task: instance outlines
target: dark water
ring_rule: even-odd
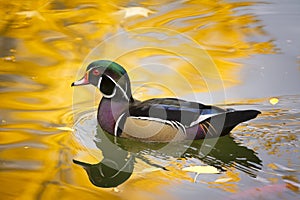
[[[201,198],[216,199],[299,199],[300,162],[299,152],[300,110],[299,31],[300,4],[297,0],[281,1],[269,0],[265,2],[241,1],[113,1],[109,3],[93,1],[40,0],[36,1],[0,1],[0,109],[0,199],[71,199],[79,197],[83,199],[197,199]],[[123,65],[129,73],[135,98],[144,99],[155,97],[175,96],[194,101],[224,105],[241,109],[257,109],[263,112],[258,118],[242,124],[233,130],[230,135],[214,140],[210,140],[164,144],[148,143],[113,138],[102,132],[95,119],[96,109],[101,95],[90,86],[73,90],[69,85],[81,76],[86,65],[93,59],[114,59]],[[218,172],[199,170],[199,174],[183,170],[192,166],[208,166]],[[123,165],[122,174],[113,171]],[[110,175],[108,179],[102,179],[103,173]]]

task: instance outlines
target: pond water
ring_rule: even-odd
[[[76,197],[83,199],[159,199],[163,198],[176,199],[299,199],[300,175],[299,139],[300,129],[300,43],[299,38],[300,2],[296,0],[282,1],[268,0],[264,2],[248,1],[172,1],[168,0],[126,1],[111,1],[107,3],[92,1],[39,0],[35,1],[0,1],[0,66],[0,187],[0,199],[70,199]],[[102,131],[96,120],[96,110],[102,94],[89,86],[72,89],[70,84],[82,76],[87,64],[94,59],[112,59],[122,64],[128,72],[132,82],[134,97],[141,100],[156,97],[176,96],[184,99],[239,109],[256,109],[262,112],[256,119],[243,123],[234,129],[229,136],[213,139],[172,143],[145,143],[111,137]],[[111,166],[116,164],[124,166],[123,172],[104,180],[98,169],[104,165]],[[194,166],[208,166],[218,172],[205,171],[191,172],[183,170]],[[113,173],[114,167],[104,169],[103,173]]]

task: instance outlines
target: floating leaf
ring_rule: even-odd
[[[216,174],[220,172],[215,167],[211,166],[193,166],[189,167],[186,167],[181,170],[191,172],[195,172],[197,173],[195,177],[194,178],[194,182],[196,182],[196,180],[199,174]]]
[[[269,100],[270,104],[275,105],[279,102],[279,99],[277,98],[272,98]]]
[[[196,172],[198,174],[215,174],[220,172],[217,170],[218,169],[212,166],[192,166],[190,167],[186,167],[181,170],[191,172]]]
[[[220,178],[214,181],[216,183],[225,183],[233,180],[231,179],[233,178]]]

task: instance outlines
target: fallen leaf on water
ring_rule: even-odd
[[[192,166],[190,167],[186,167],[182,169],[184,171],[193,172],[197,173],[194,179],[194,182],[196,182],[196,180],[199,174],[215,174],[219,173],[218,169],[212,166]]]
[[[274,97],[275,98],[272,98],[269,100],[270,104],[275,105],[279,102],[279,99]]]
[[[220,172],[217,170],[218,169],[212,166],[193,166],[191,167],[186,167],[182,169],[183,171],[194,172],[201,174],[215,174]]]
[[[233,178],[220,178],[214,181],[216,183],[225,183],[233,180],[231,179]]]

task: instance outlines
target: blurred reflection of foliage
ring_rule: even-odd
[[[144,27],[155,27],[161,30],[172,30],[176,33],[184,34],[200,44],[208,52],[216,66],[226,87],[238,82],[237,73],[241,66],[233,59],[244,58],[256,53],[272,53],[274,49],[273,43],[269,39],[258,19],[252,14],[244,14],[243,8],[249,8],[256,4],[251,2],[201,1],[147,1],[135,4],[125,1],[112,1],[105,3],[98,1],[65,0],[13,1],[0,0],[0,13],[2,17],[0,23],[0,47],[1,63],[4,82],[1,83],[1,88],[7,88],[11,94],[3,93],[3,106],[9,108],[22,106],[23,109],[33,109],[38,110],[68,107],[72,101],[72,91],[69,86],[87,54],[98,44],[116,33],[129,31]],[[119,59],[128,68],[141,65],[140,59],[150,63],[154,61],[170,65],[177,74],[164,73],[159,76],[155,73],[150,73],[145,70],[132,77],[134,81],[150,80],[154,83],[158,81],[160,85],[150,84],[136,92],[142,94],[136,98],[148,98],[152,88],[159,87],[163,92],[154,94],[158,96],[174,95],[171,90],[177,89],[176,95],[181,95],[192,92],[190,88],[178,83],[184,77],[196,92],[207,90],[206,84],[191,65],[182,59],[160,51],[142,50],[123,56]],[[174,44],[163,44],[171,50],[184,52],[183,56],[198,59],[197,64],[201,72],[206,70],[205,76],[214,80],[219,78],[219,74],[210,73],[209,69],[216,67],[203,59],[191,45],[181,44],[176,45],[177,39]],[[136,37],[133,41],[115,40],[104,50],[112,54],[124,46],[148,41],[159,46],[162,42],[160,34],[153,34],[152,38]],[[67,111],[59,113],[56,110],[51,119],[55,119]],[[251,36],[259,36],[262,38],[251,42]],[[88,95],[81,95],[80,100],[85,101]],[[222,86],[216,81],[216,88]],[[16,101],[21,104],[12,104],[11,101]],[[158,55],[165,55],[164,59]],[[34,106],[27,104],[32,102]],[[62,84],[64,80],[67,84]],[[12,88],[17,88],[18,92]]]
[[[147,1],[133,4],[126,1],[115,0],[105,3],[98,1],[84,1],[78,0],[70,1],[62,0],[50,1],[46,0],[32,1],[2,1],[0,5],[3,18],[0,27],[1,36],[18,39],[16,58],[17,62],[28,59],[40,65],[52,65],[60,61],[82,61],[85,55],[100,42],[111,35],[122,30],[127,31],[143,27],[153,27],[170,29],[185,34],[193,39],[206,49],[216,65],[226,85],[231,85],[238,82],[235,72],[241,67],[232,59],[244,58],[257,53],[274,53],[274,46],[270,38],[263,41],[251,41],[251,36],[259,36],[263,37],[267,35],[259,21],[253,14],[241,14],[240,10],[253,6],[254,2],[199,1]],[[183,63],[179,68],[180,73],[190,73]],[[117,44],[110,44],[115,47],[121,47],[123,42],[118,40]],[[187,53],[194,54],[186,48]],[[143,54],[142,57],[146,57],[150,54]],[[195,85],[198,80],[194,80]]]

